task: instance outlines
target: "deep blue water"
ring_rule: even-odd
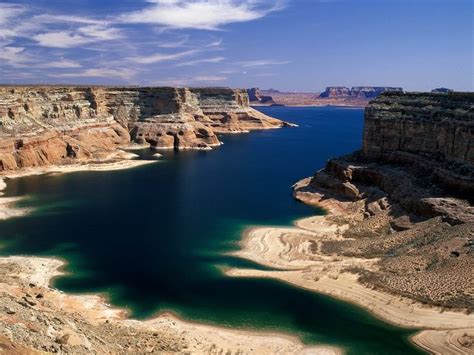
[[[294,219],[322,212],[292,200],[290,185],[322,168],[327,159],[354,151],[361,145],[363,111],[359,109],[270,107],[260,109],[270,115],[296,123],[300,127],[223,136],[224,145],[211,152],[164,152],[164,158],[158,163],[129,170],[112,172],[84,172],[60,175],[34,176],[8,181],[7,195],[26,196],[21,205],[33,207],[35,212],[25,217],[0,222],[0,243],[4,245],[2,255],[25,254],[58,256],[67,259],[70,275],[56,279],[55,286],[68,292],[107,292],[113,304],[129,308],[133,317],[145,318],[164,310],[171,310],[187,319],[226,326],[260,330],[289,332],[300,336],[305,342],[341,345],[354,354],[402,354],[419,352],[407,340],[412,331],[387,325],[355,306],[273,280],[227,277],[220,272],[219,266],[257,266],[239,259],[223,256],[224,252],[235,249],[244,229],[253,225],[289,225]],[[153,152],[146,150],[140,152],[142,158],[150,158]]]

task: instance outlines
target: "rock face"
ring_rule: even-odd
[[[89,87],[41,87],[0,87],[0,171],[54,164],[63,164],[86,159],[104,159],[118,147],[132,143],[146,143],[155,148],[194,149],[208,149],[221,144],[215,133],[243,132],[255,129],[277,128],[288,124],[267,116],[249,107],[248,94],[239,90],[220,88],[205,88],[189,89],[185,88]]]
[[[360,99],[369,100],[375,98],[384,92],[403,92],[403,88],[389,87],[380,87],[362,86],[360,87],[353,87],[350,89],[346,87],[327,87],[326,90],[319,95],[319,98],[329,98],[327,99],[345,98]]]
[[[399,295],[410,297],[420,301],[445,307],[474,310],[474,291],[472,287],[472,273],[474,262],[474,93],[384,93],[366,107],[363,145],[362,150],[347,156],[330,160],[324,168],[312,177],[307,185],[295,191],[296,197],[309,203],[315,197],[346,201],[355,213],[349,218],[351,227],[344,233],[347,239],[324,244],[322,250],[328,253],[339,253],[344,255],[380,259],[378,271],[355,270],[364,284]]]

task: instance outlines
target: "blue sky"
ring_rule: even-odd
[[[408,90],[421,91],[443,86],[459,90],[473,91],[473,0],[93,0],[0,0],[0,83],[135,84],[142,85],[261,87],[295,91],[319,91],[326,86],[345,85],[401,86]]]

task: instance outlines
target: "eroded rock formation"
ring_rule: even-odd
[[[92,87],[39,87],[0,87],[0,171],[54,164],[63,164],[82,159],[104,159],[118,147],[132,143],[146,143],[155,148],[189,149],[209,149],[221,143],[215,133],[242,132],[257,129],[278,128],[287,124],[267,116],[249,107],[248,94],[239,90],[220,88],[202,88],[192,89],[184,88]]]

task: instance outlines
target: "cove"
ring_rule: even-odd
[[[291,185],[300,179],[311,175],[330,158],[352,152],[361,146],[363,110],[328,107],[268,107],[260,109],[268,115],[298,124],[299,128],[289,128],[223,136],[224,145],[210,152],[165,152],[161,162],[129,170],[110,172],[82,172],[70,174],[27,177],[8,181],[5,196],[26,196],[20,205],[34,208],[32,213],[25,217],[0,222],[1,255],[21,254],[60,257],[69,261],[66,270],[70,274],[55,280],[55,287],[70,293],[103,292],[108,294],[113,305],[128,308],[134,318],[146,318],[164,310],[170,310],[186,319],[216,325],[275,332],[285,332],[297,335],[306,343],[318,343],[342,346],[351,354],[408,354],[421,352],[407,340],[414,331],[388,325],[358,307],[273,280],[225,277],[219,269],[224,266],[258,266],[223,254],[235,249],[243,231],[251,225],[290,225],[293,220],[322,212],[292,200]],[[140,159],[150,159],[154,151],[139,151]]]

